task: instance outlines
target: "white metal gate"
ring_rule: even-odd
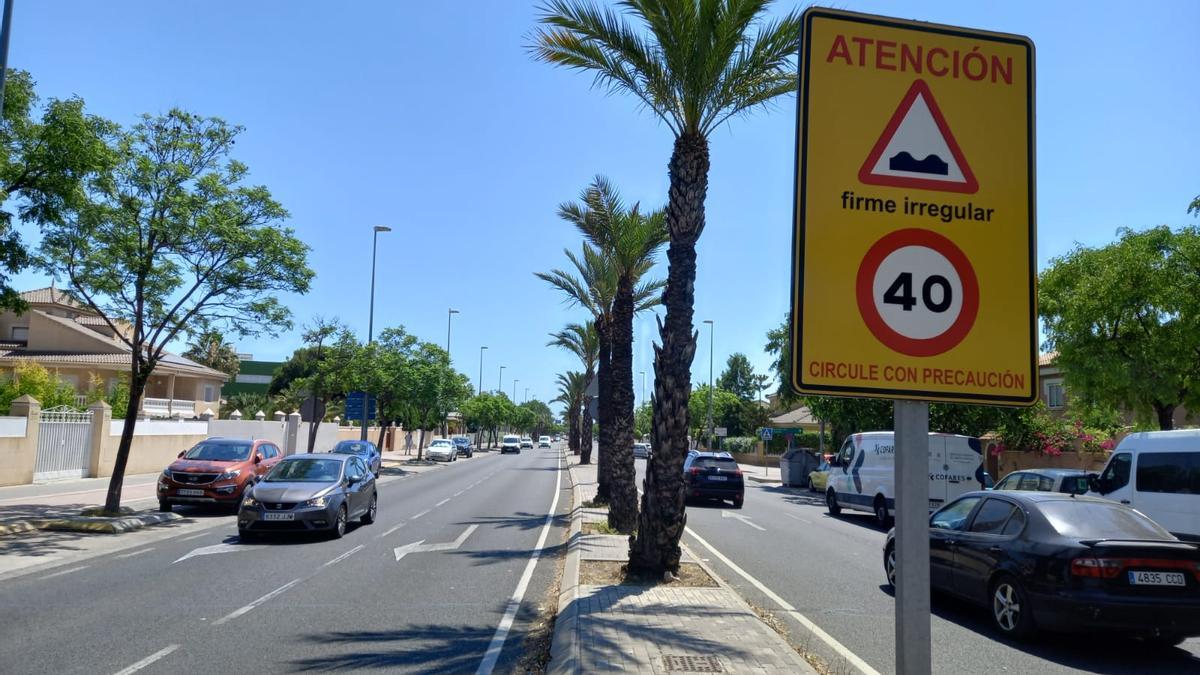
[[[92,412],[74,410],[66,405],[41,411],[37,453],[33,481],[42,481],[86,477],[89,468],[90,452],[90,435]]]

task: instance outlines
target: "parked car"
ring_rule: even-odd
[[[284,458],[253,487],[242,502],[238,515],[239,538],[243,541],[251,541],[260,533],[283,531],[328,531],[335,539],[344,536],[349,521],[358,518],[364,526],[374,523],[377,513],[377,493],[375,476],[359,456],[351,454],[323,454],[294,455]]]
[[[515,435],[505,435],[502,440],[500,451],[502,455],[511,452],[520,454],[522,446],[522,441],[520,437]]]
[[[818,464],[817,468],[809,473],[809,491],[821,493],[825,492],[830,471],[832,467],[829,460],[832,456],[822,456]]]
[[[551,440],[549,436],[539,436],[538,448],[551,448]]]
[[[1087,493],[1089,488],[1088,473],[1082,470],[1062,469],[1026,469],[1010,473],[995,485],[993,489],[998,490],[1012,490],[1058,492],[1081,495]]]
[[[1200,635],[1200,545],[1180,541],[1151,519],[1125,506],[1103,499],[1061,493],[1006,491],[975,491],[961,496],[934,513],[929,520],[931,588],[956,595],[990,610],[993,627],[1004,636],[1022,639],[1037,630],[1093,632],[1104,631],[1145,639],[1160,645],[1173,645],[1190,636]],[[888,535],[883,549],[884,569],[888,583],[894,586],[896,569],[894,528]]]
[[[464,455],[468,457],[473,457],[474,448],[469,436],[461,436],[456,436],[451,439],[457,450],[459,456]]]
[[[527,436],[523,436],[520,440],[520,447],[533,449],[533,442],[531,437]]]
[[[1200,541],[1200,429],[1136,433],[1128,436],[1114,449],[1104,470],[1091,480],[1089,494],[1126,504],[1150,517],[1179,538],[1191,541]]]
[[[887,526],[891,521],[895,506],[894,475],[895,438],[893,431],[852,434],[847,438],[833,460],[826,490],[826,502],[830,515],[837,516],[843,508],[873,513],[879,525]],[[933,510],[966,492],[985,488],[982,448],[978,438],[940,433],[929,433],[929,511]]]
[[[744,500],[744,481],[742,472],[730,454],[725,452],[709,452],[689,451],[683,466],[686,499],[707,499],[730,500],[735,508],[741,508]]]
[[[458,448],[450,439],[436,439],[426,448],[426,457],[431,460],[451,462],[456,460],[458,453]]]
[[[381,469],[381,454],[375,444],[370,441],[343,440],[337,443],[329,452],[339,454],[353,454],[362,458],[372,472],[377,476]]]
[[[200,442],[188,450],[180,453],[178,458],[165,469],[158,479],[157,494],[160,511],[169,512],[176,504],[201,504],[225,506],[236,509],[246,491],[258,476],[263,475],[281,460],[283,453],[272,441],[260,439],[253,440],[213,437]]]
[[[632,454],[635,459],[648,459],[650,455],[650,447],[648,443],[639,443],[641,442],[633,444]]]

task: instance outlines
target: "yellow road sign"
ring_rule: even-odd
[[[1037,397],[1034,132],[1034,47],[1025,37],[810,7],[805,13],[800,59],[793,281],[793,386],[802,393],[1013,405],[1030,405]]]

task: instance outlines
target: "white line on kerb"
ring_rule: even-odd
[[[761,582],[740,567],[701,537],[688,526],[685,531],[726,565],[778,605],[783,610],[830,647],[865,675],[880,675],[880,673],[801,613],[792,605],[775,593]]]
[[[556,472],[556,483],[552,501],[536,546],[529,560],[482,661],[475,675],[491,675],[500,656],[507,635],[512,625],[548,536],[559,498],[561,486],[562,466],[560,457],[559,471]]]
[[[142,554],[154,550],[153,546],[147,548],[141,549],[136,551],[115,556],[118,558],[128,558]]]
[[[364,549],[364,545],[358,545],[345,553],[323,564],[323,568],[337,563],[349,557],[360,550]]]
[[[280,594],[301,581],[301,579],[297,578],[263,596],[247,605],[238,609],[212,623],[213,626],[221,625],[245,614],[263,603]]]
[[[87,565],[81,566],[57,572],[40,577],[39,580],[43,580],[61,576],[86,569],[91,566]]]
[[[116,673],[115,675],[129,675],[148,666],[172,653],[181,646],[176,644],[167,647],[139,661]]]
[[[451,498],[447,498],[447,499],[442,500],[435,505],[435,508],[443,505],[449,502]]]
[[[412,519],[413,520],[419,519],[430,512],[430,510],[425,510],[413,516]]]

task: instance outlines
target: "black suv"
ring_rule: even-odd
[[[742,471],[729,453],[724,453],[690,451],[683,466],[685,485],[685,495],[688,500],[697,499],[707,499],[730,500],[735,508],[741,508],[744,500],[744,483]]]
[[[456,436],[451,439],[457,450],[458,456],[472,457],[474,449],[469,437],[463,436]]]

